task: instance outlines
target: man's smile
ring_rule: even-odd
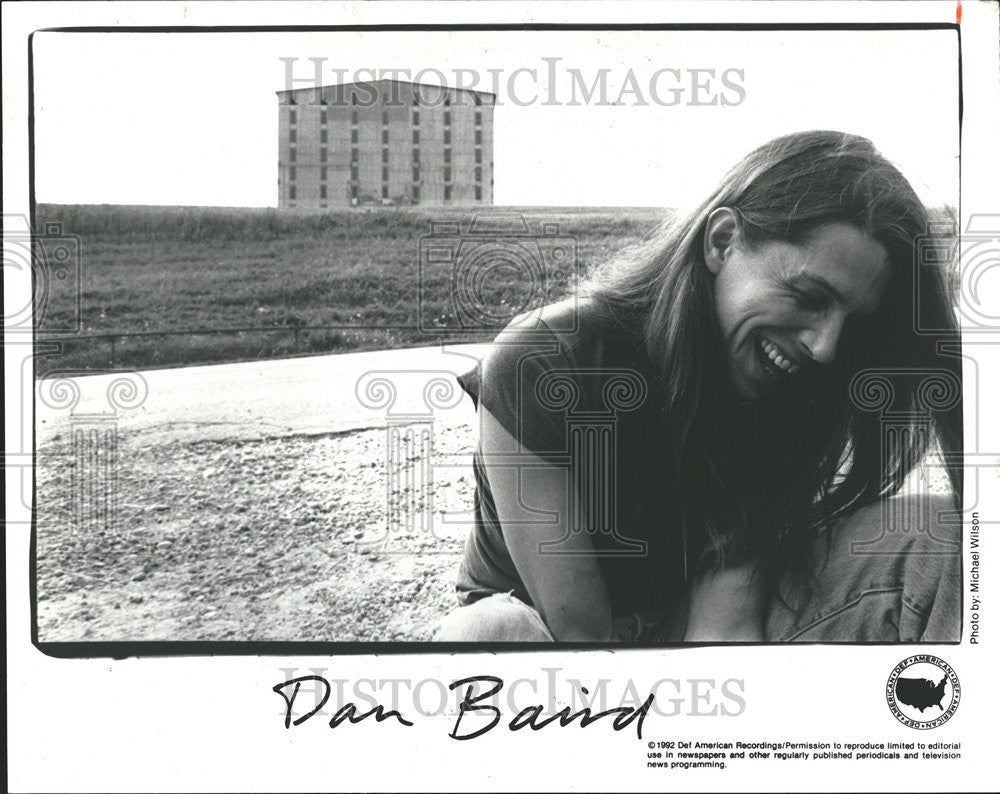
[[[768,338],[760,335],[755,346],[760,363],[766,371],[775,375],[790,376],[797,374],[801,369],[801,365],[794,360],[787,350]]]

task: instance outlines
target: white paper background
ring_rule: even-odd
[[[983,790],[995,789],[996,633],[991,630],[991,560],[996,559],[995,526],[982,524],[984,618],[982,644],[919,648],[947,659],[961,678],[963,699],[955,718],[937,730],[919,733],[899,725],[886,708],[883,689],[891,669],[910,652],[906,647],[778,647],[621,652],[390,656],[63,660],[46,658],[29,644],[28,518],[14,497],[27,447],[16,447],[30,421],[22,402],[25,346],[9,335],[5,352],[7,477],[8,764],[11,790],[639,789],[718,790],[832,789]],[[778,37],[795,57],[789,63],[724,38],[718,51],[693,48],[680,33],[602,35],[609,57],[627,64],[645,37],[669,39],[664,67],[747,66],[745,115],[711,108],[640,108],[623,115],[598,115],[552,137],[552,116],[501,107],[497,114],[497,201],[545,204],[668,204],[705,175],[687,163],[717,153],[720,170],[756,143],[785,130],[817,126],[841,127],[869,135],[891,156],[926,180],[925,197],[950,193],[954,147],[954,70],[937,71],[948,44],[925,44],[899,69],[900,44],[884,43],[874,59],[849,33],[825,51],[805,33],[760,34],[760,42]],[[307,34],[286,53],[284,41],[242,50],[238,67],[221,55],[208,76],[196,53],[170,66],[162,49],[134,50],[131,63],[116,63],[110,51],[72,45],[55,52],[40,33],[37,51],[52,60],[39,70],[38,200],[57,202],[267,204],[273,201],[274,90],[282,88],[275,55],[328,56]],[[643,4],[445,5],[91,4],[4,5],[4,213],[27,212],[27,33],[45,26],[91,24],[310,24],[498,22],[955,21],[955,4]],[[405,692],[398,705],[417,726],[361,724],[329,730],[319,718],[286,732],[280,699],[270,688],[285,678],[282,668],[324,668],[328,678],[448,682],[481,673],[537,681],[539,696],[522,684],[515,701],[518,708],[548,701],[544,668],[561,668],[555,698],[570,697],[570,678],[586,683],[609,678],[608,693],[622,692],[630,681],[642,696],[660,679],[741,679],[746,708],[739,716],[649,716],[641,743],[631,729],[616,734],[607,725],[510,733],[503,726],[469,743],[448,739],[455,715],[420,718]],[[143,180],[109,160],[103,111],[114,104],[116,125],[148,129],[145,104],[114,96],[136,82],[136,73],[169,90],[163,101],[176,101],[182,86],[257,87],[268,98],[246,109],[267,131],[249,142],[231,139],[225,115],[209,116],[195,95],[190,120],[207,136],[199,149],[191,135],[179,141],[194,152],[189,172],[149,160]],[[720,770],[669,771],[645,768],[648,740],[962,741],[963,761],[748,762]],[[998,160],[990,147],[1000,126],[996,88],[996,5],[970,4],[963,9],[964,92],[962,214],[1000,212],[994,186]],[[997,335],[978,329],[966,337],[966,447],[980,467],[967,472],[967,500],[984,521],[1000,521],[997,480],[1000,439],[990,406],[1000,392]],[[503,68],[517,63],[530,39],[511,36],[512,45],[491,55]],[[984,305],[999,306],[996,268],[978,285]],[[474,44],[459,41],[439,58],[466,67]],[[116,139],[123,164],[146,154],[124,135]],[[16,305],[18,282],[5,272],[5,315]],[[265,174],[243,174],[235,164],[260,156]],[[576,163],[589,153],[595,172],[583,181]],[[365,66],[380,66],[377,54],[362,53]],[[509,119],[520,135],[500,136]],[[178,134],[167,122],[157,135]]]

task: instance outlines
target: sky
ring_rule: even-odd
[[[800,129],[831,128],[866,135],[905,172],[928,203],[957,203],[958,175],[957,38],[952,31],[639,31],[232,33],[37,33],[34,40],[36,197],[40,202],[241,206],[277,205],[277,91],[287,88],[289,58],[296,88],[313,84],[318,61],[323,84],[370,78],[373,70],[401,69],[422,82],[472,85],[499,94],[494,121],[495,205],[678,206],[697,200],[748,150],[775,136]],[[584,101],[595,80],[599,89]],[[600,80],[608,87],[601,102]]]

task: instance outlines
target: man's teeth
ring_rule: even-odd
[[[762,339],[760,343],[765,353],[772,362],[779,367],[790,374],[796,374],[800,369],[799,365],[794,364],[782,356],[777,347],[767,340]]]

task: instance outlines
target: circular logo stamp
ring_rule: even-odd
[[[895,717],[906,726],[922,730],[936,728],[949,720],[957,710],[961,697],[961,689],[957,674],[949,664],[940,658],[926,654],[916,654],[901,661],[892,671],[886,685],[886,696],[889,707]]]

